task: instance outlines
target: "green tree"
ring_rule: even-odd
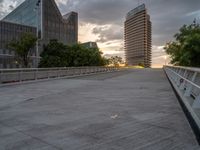
[[[118,56],[112,56],[109,60],[109,64],[113,65],[117,67],[118,66],[122,63],[123,63],[122,58]]]
[[[66,56],[68,47],[65,45],[61,43],[60,43],[56,40],[50,40],[49,44],[44,46],[44,49],[40,56],[42,57],[41,61],[40,62],[39,67],[43,67],[47,68],[54,67],[65,67],[69,65],[67,59],[67,57]]]
[[[18,61],[22,66],[22,67],[26,68],[29,67],[30,58],[31,54],[31,50],[35,47],[37,39],[33,34],[29,33],[26,33],[22,35],[22,36],[19,41],[13,40],[12,42],[8,44],[8,48],[10,48],[10,49],[15,51],[16,55],[16,57]]]
[[[144,68],[144,66],[145,68],[144,63],[138,63],[138,66]]]
[[[103,54],[98,50],[100,49],[92,48],[87,48],[81,45],[82,44],[77,44],[69,46],[67,46],[55,40],[53,40],[46,46],[45,46],[44,50],[41,55],[42,58],[40,63],[40,67],[70,67],[89,66],[102,66],[106,65],[107,61],[106,59],[101,56]]]
[[[171,63],[175,65],[187,66],[200,67],[200,29],[200,25],[195,22],[193,24],[186,26],[188,25],[184,25],[184,26],[180,28],[179,33],[175,34],[175,41],[167,43],[165,47],[165,50],[168,55],[170,55],[171,59]]]

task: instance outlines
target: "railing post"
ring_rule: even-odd
[[[57,70],[57,78],[59,78],[60,70],[60,68],[55,69]]]
[[[73,66],[74,74],[72,75],[79,75],[79,69],[78,69],[74,67]]]
[[[90,74],[92,74],[93,68],[91,66],[89,69]]]
[[[81,66],[80,68],[79,66],[80,76],[82,73]]]
[[[19,82],[23,81],[22,80],[22,70],[19,70]]]
[[[76,75],[75,70],[75,68],[73,67],[69,67],[71,68],[68,68],[69,75],[72,76]]]
[[[47,69],[47,74],[49,80],[50,77],[50,73],[49,69]]]
[[[95,73],[94,67],[91,68],[91,73]]]
[[[2,82],[3,70],[1,70],[0,73],[0,85]]]
[[[83,69],[83,74],[86,74],[87,68],[85,66]]]
[[[180,83],[180,90],[183,90],[185,85],[186,81],[183,81],[183,83]],[[187,73],[187,70],[185,70],[183,77],[186,77]]]
[[[81,73],[83,76],[84,72],[84,67],[81,67]]]
[[[178,84],[179,82],[179,76],[176,77],[175,78],[175,83]],[[180,75],[182,69],[180,68],[178,72],[176,73],[179,75]]]
[[[38,70],[37,68],[35,71],[35,80],[37,80]]]
[[[184,95],[185,97],[186,95],[186,97],[191,95],[192,87],[192,85],[188,83],[188,87],[187,87],[185,92]],[[194,82],[197,75],[197,72],[194,72],[191,82]]]
[[[200,93],[199,96],[196,98],[195,99],[194,103],[192,104],[192,108],[200,108]]]

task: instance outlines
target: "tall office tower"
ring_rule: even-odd
[[[147,68],[151,67],[151,57],[152,53],[151,51],[152,47],[151,32],[152,25],[151,24],[150,17],[147,13],[147,11],[145,5],[146,4],[143,4],[132,10],[127,14],[125,24],[125,53],[126,63],[129,65],[134,66],[141,65]]]
[[[50,40],[57,40],[65,44],[76,44],[78,41],[78,14],[75,12],[71,12],[63,16],[60,12],[54,0],[26,0],[14,10],[6,16],[0,22],[0,37],[4,37],[0,39],[0,68],[16,68],[15,59],[15,55],[13,51],[11,52],[6,46],[10,41],[14,40],[18,40],[21,36],[23,34],[27,32],[31,32],[35,34],[38,38],[38,43],[36,47],[31,56],[32,60],[31,67],[37,67],[40,58],[40,54],[43,50],[43,45],[48,44]]]

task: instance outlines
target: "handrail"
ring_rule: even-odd
[[[93,68],[91,67],[105,68],[105,67],[101,66],[91,66],[93,67],[90,66],[86,67],[88,66],[83,66],[85,67],[61,67],[47,68],[16,68],[12,69],[14,68],[10,69],[0,69],[0,71],[14,71],[27,70],[27,71],[30,70],[51,70],[64,69],[79,68],[90,68],[88,67]],[[107,68],[117,68],[115,67],[106,67]]]
[[[199,89],[200,89],[200,86],[196,84],[182,76],[175,72],[176,71],[171,70],[171,71],[185,81],[189,83],[195,87]],[[189,69],[187,69],[191,71],[193,70]]]
[[[168,67],[180,69],[185,69],[185,70],[199,72],[200,74],[200,68],[192,67],[178,66],[165,66],[163,67]]]
[[[200,131],[200,68],[183,67],[179,66],[164,66],[164,69],[169,79],[180,99],[182,103],[187,110],[187,112],[194,122],[195,123],[195,127],[198,132],[199,135]]]
[[[88,74],[92,74],[96,73],[105,72],[117,71],[120,69],[117,67],[103,67],[97,66],[99,67],[73,67],[55,68],[38,68],[12,69],[0,69],[0,85],[3,84],[13,83],[18,82],[32,81],[37,80],[47,79],[58,78],[64,78],[74,76],[78,76]]]

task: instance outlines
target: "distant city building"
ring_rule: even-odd
[[[98,46],[96,42],[85,42],[87,43],[82,43],[82,45],[88,48],[98,48]]]
[[[132,10],[127,14],[125,24],[125,53],[126,63],[129,65],[135,65],[133,66],[140,65],[144,65],[145,68],[151,67],[151,58],[152,52],[151,53],[152,46],[152,42],[151,35],[152,29],[151,31],[152,26],[151,24],[150,17],[147,13],[147,11],[145,7],[145,4],[143,4]]]
[[[9,14],[1,21],[0,32],[0,39],[0,68],[12,68],[16,67],[13,61],[14,57],[15,57],[14,52],[9,51],[6,46],[13,38],[17,40],[22,33],[28,32],[32,32],[36,30],[36,36],[39,38],[38,43],[35,49],[35,53],[33,53],[34,61],[31,66],[36,68],[40,58],[39,56],[43,49],[43,45],[48,44],[51,39],[56,39],[60,42],[67,44],[74,44],[78,42],[78,14],[75,12],[71,12],[63,16],[61,14],[54,0],[26,0],[22,4]],[[16,28],[12,28],[15,24]],[[9,54],[9,59],[6,58]],[[18,36],[14,36],[16,33]]]
[[[13,40],[19,40],[23,34],[28,32],[31,33],[36,36],[37,32],[37,29],[34,27],[12,23],[1,21],[0,22],[0,68],[15,68],[20,67],[14,56],[15,56],[15,52],[7,48],[9,43]],[[35,49],[33,49],[32,53],[31,66],[34,67],[35,63],[35,55],[36,57]]]

